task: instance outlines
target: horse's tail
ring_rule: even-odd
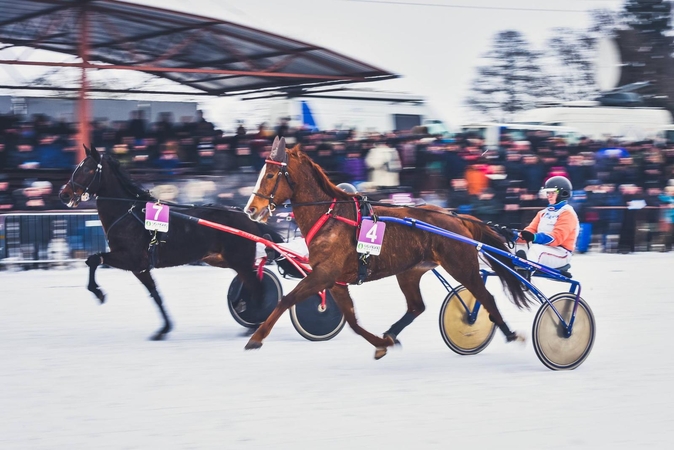
[[[527,295],[520,280],[511,272],[505,267],[497,263],[489,263],[492,269],[500,279],[504,287],[507,291],[512,302],[520,309],[524,308],[528,309],[533,302]],[[488,245],[507,252],[509,251],[504,241],[504,238],[491,228],[488,224],[474,220],[463,220],[464,225],[471,231],[473,239]],[[514,265],[511,259],[493,252],[486,251],[496,259],[501,262],[511,269],[514,269]]]

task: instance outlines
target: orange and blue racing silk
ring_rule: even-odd
[[[571,252],[575,249],[576,241],[579,234],[579,220],[575,211],[565,200],[554,205],[551,205],[538,212],[534,219],[525,229],[534,234],[534,239],[533,243],[557,247],[561,247]]]

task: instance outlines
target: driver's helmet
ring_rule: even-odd
[[[552,191],[556,191],[558,194],[558,200],[565,200],[571,198],[572,187],[571,183],[566,177],[560,176],[554,176],[546,181],[544,188],[541,190],[545,193]]]
[[[357,190],[352,184],[344,182],[337,185],[337,187],[346,192],[350,194],[357,194],[358,192]]]

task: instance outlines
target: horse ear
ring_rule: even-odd
[[[98,163],[100,163],[101,158],[100,154],[94,146],[92,144],[92,147],[90,153],[90,154],[94,160]]]
[[[282,136],[279,140],[278,135],[273,142],[270,157],[271,160],[279,162],[283,162],[285,159],[286,153],[285,140]]]
[[[91,152],[89,148],[84,144],[83,143],[84,150],[85,148],[85,153],[87,156],[91,156]]]

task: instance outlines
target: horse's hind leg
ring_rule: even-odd
[[[345,319],[354,332],[362,337],[376,348],[375,359],[379,359],[385,355],[387,346],[393,345],[394,339],[385,337],[381,338],[367,331],[358,324],[354,309],[353,301],[346,286],[338,285],[329,290],[332,295],[340,310],[344,315]]]
[[[89,268],[89,279],[87,289],[95,295],[99,300],[101,304],[105,302],[105,295],[100,289],[98,285],[95,280],[95,274],[97,267],[101,264],[103,260],[101,254],[94,254],[87,257],[86,263]]]
[[[483,287],[484,293],[475,294],[476,290],[478,293],[480,289],[476,287],[470,288],[464,285],[475,297],[487,311],[489,314],[489,319],[496,324],[505,336],[508,343],[509,342],[518,340],[523,341],[524,339],[519,335],[510,329],[502,317],[496,305],[495,300],[492,294],[484,288],[483,282],[478,284]]]
[[[240,277],[243,284],[247,289],[250,294],[250,300],[253,304],[247,305],[253,308],[260,309],[262,305],[263,301],[264,287],[256,272],[251,265],[243,268],[235,267],[231,267],[236,271],[238,276]],[[262,319],[263,321],[266,317]]]
[[[149,269],[148,271],[134,272],[133,273],[147,289],[157,305],[164,320],[164,326],[149,338],[152,340],[163,340],[173,327],[171,322],[164,308],[162,299],[157,290],[156,285],[151,275]]]
[[[407,311],[400,320],[395,323],[384,333],[384,337],[388,337],[395,344],[399,344],[397,337],[402,330],[412,323],[425,309],[425,305],[422,298],[420,288],[420,282],[421,278],[427,270],[421,269],[419,270],[412,270],[401,273],[396,276],[399,285],[405,297],[407,304]]]
[[[510,330],[497,307],[494,297],[486,288],[479,271],[479,266],[476,258],[474,267],[470,264],[465,264],[460,267],[455,265],[451,266],[443,263],[442,266],[450,275],[472,293],[489,314],[490,320],[498,326],[505,336],[508,342],[519,340],[524,340],[520,335]]]
[[[241,254],[231,251],[228,253],[223,251],[215,255],[211,255],[201,260],[209,264],[216,267],[226,268],[230,268],[235,271],[250,294],[250,299],[253,307],[260,308],[263,302],[264,287],[255,269],[255,247],[253,246],[250,251],[242,251]]]

